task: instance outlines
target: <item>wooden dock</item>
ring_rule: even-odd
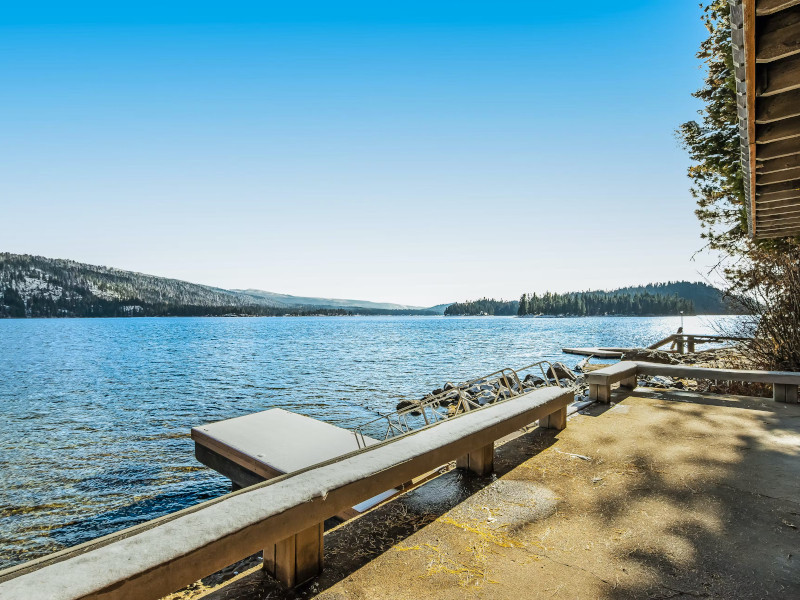
[[[275,477],[294,472],[360,450],[353,432],[315,419],[278,408],[264,411],[192,428],[191,436],[195,443],[195,455],[200,462],[230,479],[235,489],[245,488]],[[319,523],[275,544],[264,550],[265,567],[272,575],[289,586],[297,585],[318,575],[323,566],[323,544],[324,522]],[[350,519],[398,493],[398,489],[392,488],[335,515],[342,520]],[[363,442],[367,446],[375,445],[378,441],[362,435]]]

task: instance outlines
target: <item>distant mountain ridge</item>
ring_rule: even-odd
[[[229,314],[270,316],[286,314],[442,314],[444,309],[440,307],[429,309],[396,304],[354,300],[299,297],[257,290],[230,290],[108,267],[87,264],[65,259],[54,259],[38,256],[0,253],[0,317],[196,316]]]
[[[295,296],[253,289],[232,289],[231,292],[285,306],[318,306],[328,308],[369,308],[379,310],[432,310],[425,307],[376,302],[359,300]]]

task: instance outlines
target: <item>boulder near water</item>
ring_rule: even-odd
[[[549,368],[547,373],[548,377],[555,379],[567,379],[574,382],[577,378],[575,374],[567,366],[560,362],[556,362]]]

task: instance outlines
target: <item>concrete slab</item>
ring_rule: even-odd
[[[409,598],[682,598],[800,598],[800,405],[776,403],[769,399],[716,396],[642,389],[614,391],[611,406],[595,406],[571,418],[569,428],[559,432],[535,430],[498,449],[497,468],[501,478],[464,478],[481,484],[476,492],[446,491],[458,483],[454,471],[326,535],[327,569],[308,587],[292,591],[271,587],[258,573],[246,574],[229,586],[201,594],[209,598],[311,597],[329,600]],[[351,569],[337,567],[353,557],[346,551],[337,556],[335,549],[375,544],[374,537],[385,531],[390,507],[401,506],[395,517],[424,520],[407,535],[398,535],[396,521],[387,544]],[[438,511],[435,503],[451,492],[456,500]],[[421,504],[426,488],[436,490]]]

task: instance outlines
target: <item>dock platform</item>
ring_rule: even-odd
[[[195,427],[190,432],[195,444],[195,456],[202,463],[230,479],[234,489],[244,488],[287,473],[291,473],[359,450],[359,446],[353,432],[309,417],[278,408]],[[271,552],[264,550],[265,569],[288,586],[294,586],[319,574],[322,569],[324,523],[319,524],[275,545]],[[398,489],[391,489],[336,515],[342,520],[350,519],[398,493]],[[367,446],[379,443],[374,439],[364,436],[363,441]]]

